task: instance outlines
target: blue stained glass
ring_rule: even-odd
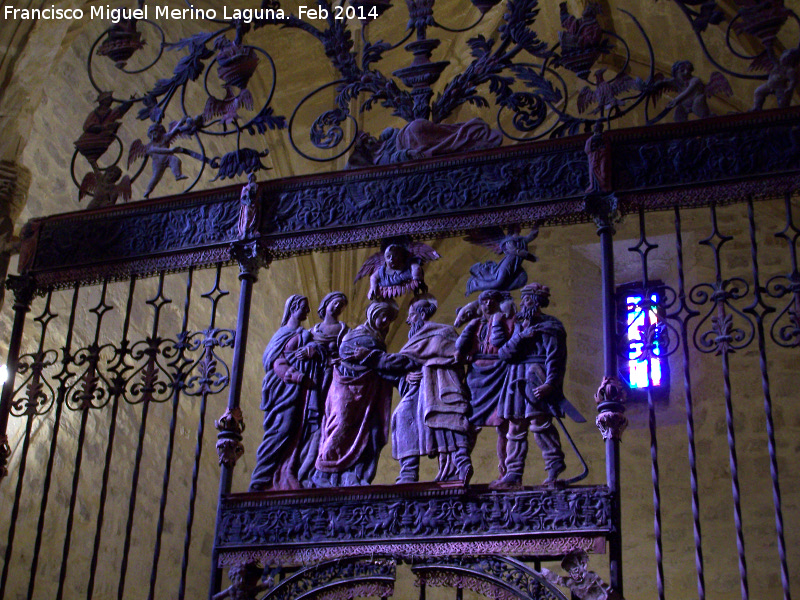
[[[626,297],[628,351],[629,383],[631,388],[640,389],[660,386],[662,382],[662,374],[660,354],[660,345],[657,333],[654,340],[650,358],[644,358],[645,342],[643,338],[644,333],[653,326],[660,324],[656,308],[658,298],[656,294],[651,294],[651,307],[642,307],[642,296],[630,295]]]

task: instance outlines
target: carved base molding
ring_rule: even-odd
[[[373,554],[391,555],[397,559],[410,561],[431,558],[444,558],[456,556],[502,555],[522,558],[560,556],[579,548],[594,553],[603,553],[605,549],[605,538],[601,536],[564,536],[551,538],[532,538],[526,539],[447,542],[429,542],[343,545],[312,548],[280,548],[224,552],[220,554],[218,566],[224,567],[251,562],[283,567],[299,567],[327,560]]]

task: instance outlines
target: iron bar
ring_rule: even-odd
[[[684,388],[689,465],[695,553],[695,563],[697,579],[698,600],[705,600],[705,588],[704,567],[697,470],[697,459],[695,439],[694,410],[691,377],[689,346],[689,335],[688,324],[690,319],[700,314],[689,308],[686,291],[681,220],[680,209],[675,206],[675,238],[679,285],[678,294],[679,306],[675,314],[681,326],[681,343],[683,359]]]
[[[800,347],[800,273],[798,269],[797,244],[800,237],[800,229],[795,225],[791,201],[791,192],[787,192],[784,199],[786,224],[775,236],[784,240],[787,244],[791,266],[791,270],[786,276],[775,276],[768,280],[766,287],[769,295],[774,298],[782,298],[789,295],[789,301],[775,318],[770,329],[771,340],[780,346],[787,348]],[[788,318],[788,323],[782,326],[783,318]]]
[[[126,364],[126,358],[129,354],[129,341],[128,337],[136,282],[136,277],[132,276],[129,282],[128,294],[122,330],[122,336],[115,364],[111,368],[114,373],[111,403],[112,404],[107,447],[100,494],[96,526],[87,592],[87,600],[92,600],[98,563],[104,521],[104,517],[116,430],[118,409],[125,387],[124,372],[132,368]]]
[[[81,412],[79,431],[77,442],[77,449],[73,474],[67,520],[65,527],[65,537],[62,552],[62,556],[56,600],[62,600],[66,579],[68,562],[70,551],[73,521],[79,483],[86,429],[89,411],[89,407],[85,407]]]
[[[14,392],[14,386],[20,349],[26,314],[29,310],[33,297],[33,291],[34,281],[28,277],[8,276],[6,283],[7,287],[14,290],[15,295],[14,310],[14,317],[6,360],[8,376],[3,386],[0,398],[0,450],[3,454],[0,466],[0,482],[7,474],[7,463],[10,453],[7,436],[7,428]]]
[[[638,215],[639,227],[639,244],[628,250],[640,253],[641,265],[641,304],[639,309],[643,311],[644,323],[643,355],[647,368],[647,389],[648,425],[650,441],[651,475],[653,490],[655,550],[656,566],[656,580],[657,592],[659,600],[664,600],[665,596],[664,583],[663,548],[661,525],[662,521],[660,483],[658,456],[657,427],[655,408],[652,386],[651,364],[652,350],[647,345],[649,338],[649,330],[651,326],[651,306],[652,302],[649,277],[648,262],[649,253],[658,246],[649,243],[646,236],[646,229],[644,208],[640,206]]]
[[[118,599],[123,600],[133,525],[141,463],[144,447],[145,434],[150,404],[152,400],[152,391],[145,389],[143,393],[143,403],[131,487],[125,536],[123,547],[122,560],[119,576]],[[165,274],[162,270],[159,275],[157,294],[152,299],[147,301],[153,308],[154,312],[152,326],[150,344],[157,344],[160,312],[164,304],[172,302],[163,295],[164,278]],[[152,363],[151,369],[155,369],[156,354],[157,348],[151,350],[148,356],[148,361]]]
[[[189,505],[187,516],[178,595],[178,600],[183,600],[186,592],[186,584],[195,508],[202,451],[208,398],[210,394],[208,388],[204,388],[201,397],[199,412],[193,468],[190,488]],[[218,301],[230,292],[220,289],[220,282],[223,264],[219,263],[216,268],[215,281],[211,290],[202,296],[211,301],[211,311],[209,325],[207,333],[213,335],[216,325],[216,316]],[[212,353],[211,347],[205,345],[205,352]]]
[[[84,390],[78,390],[79,409],[81,413],[79,430],[68,512],[65,528],[65,533],[56,600],[61,600],[63,597],[70,552],[75,509],[77,498],[83,455],[86,430],[90,409],[93,408],[92,378],[96,372],[99,355],[99,342],[103,316],[111,307],[105,304],[108,280],[104,280],[98,305],[89,311],[95,314],[96,319],[94,341],[86,358],[88,365],[86,375],[83,379]],[[73,386],[78,386],[80,382],[75,382]]]
[[[64,387],[60,385],[57,399],[48,458],[44,480],[39,514],[30,570],[27,596],[28,600],[32,600],[34,591],[39,559],[43,538],[44,522],[47,510],[49,494],[60,426],[63,404],[63,393]],[[50,312],[50,306],[52,298],[52,291],[49,291],[46,300],[46,306],[39,318],[43,320],[39,344],[39,353],[41,354],[44,348],[45,331],[48,320],[57,316]]]
[[[73,294],[67,332],[62,357],[62,368],[58,376],[59,380],[59,388],[57,395],[56,421],[51,439],[51,444],[44,484],[44,493],[40,507],[39,519],[37,523],[37,531],[28,590],[28,597],[32,597],[38,563],[38,556],[42,541],[45,514],[49,493],[62,406],[70,377],[69,368],[72,358],[71,351],[72,333],[76,313],[79,289],[77,283],[73,288]],[[14,506],[12,510],[8,540],[2,576],[0,578],[0,598],[4,598],[8,574],[11,561],[18,510],[19,496],[24,478],[29,441],[35,409],[31,411],[32,407],[28,407],[26,429]],[[15,361],[13,372],[9,367],[9,379],[6,384],[11,383],[13,389],[13,377],[10,373],[16,373],[17,366]],[[18,342],[14,353],[18,354],[19,346]],[[12,341],[15,335],[12,329]],[[9,396],[9,405],[12,400]],[[9,352],[11,356],[11,347]]]
[[[26,420],[25,429],[20,457],[19,470],[13,505],[10,515],[10,521],[2,575],[0,578],[0,598],[5,598],[5,592],[13,554],[17,520],[18,520],[21,500],[23,483],[26,470],[27,458],[29,448],[34,415],[29,413]]]
[[[613,246],[614,231],[609,214],[606,218],[599,222],[597,233],[600,238],[602,267],[601,275],[602,279],[603,339],[604,361],[604,377],[617,379],[618,373],[616,330],[616,303]],[[612,521],[615,525],[615,530],[609,536],[609,559],[610,585],[621,594],[623,593],[621,523],[621,503],[619,439],[610,435],[606,440],[606,470],[607,484],[612,493],[614,500],[612,504]]]
[[[729,452],[729,461],[731,474],[732,494],[734,505],[734,520],[736,531],[736,539],[742,600],[747,600],[749,597],[747,572],[743,530],[737,454],[736,450],[735,433],[730,376],[729,356],[727,351],[723,351],[721,356],[726,415],[726,429]],[[725,312],[720,304],[719,312],[720,318],[725,318]]]
[[[742,521],[741,498],[736,445],[729,356],[731,350],[730,317],[726,309],[727,300],[733,296],[731,291],[726,289],[731,282],[723,279],[721,269],[721,247],[733,238],[720,233],[718,229],[715,203],[710,205],[712,232],[709,237],[699,243],[709,246],[714,253],[714,260],[716,272],[713,299],[716,318],[714,326],[717,336],[714,343],[721,358],[722,373],[726,420],[726,433],[729,452],[729,462],[734,510],[734,518],[740,582],[742,600],[749,600],[749,589]],[[714,245],[713,237],[719,238],[719,243]]]
[[[764,315],[774,312],[774,308],[767,306],[763,301],[762,293],[763,289],[760,284],[757,251],[756,228],[752,197],[747,202],[751,253],[751,261],[753,273],[754,298],[752,303],[745,311],[754,315],[756,324],[756,331],[764,406],[769,457],[778,551],[784,600],[791,600],[790,585],[785,542],[783,516],[779,478],[777,453],[768,368],[765,341]]]
[[[231,377],[226,414],[238,414],[243,379],[246,348],[253,288],[262,260],[256,241],[248,244],[233,244],[232,253],[239,263],[240,271],[240,291],[231,372]],[[215,533],[221,521],[222,497],[230,493],[235,459],[231,462],[224,460],[220,457],[220,478],[217,509],[215,521]],[[212,551],[211,574],[209,588],[209,600],[213,600],[213,596],[221,589],[221,569],[218,564],[219,551],[216,546],[216,537]],[[220,443],[227,439],[226,432],[220,431],[218,449]],[[231,440],[240,446],[240,434],[238,439]]]
[[[148,600],[153,600],[155,596],[155,588],[157,579],[158,565],[161,552],[161,545],[169,487],[180,397],[182,390],[185,385],[187,363],[185,354],[187,349],[188,337],[188,321],[191,302],[191,292],[193,277],[193,268],[190,267],[187,274],[185,302],[182,320],[181,332],[176,345],[178,352],[171,364],[175,369],[174,378],[171,384],[173,388],[172,401],[172,406],[161,494],[159,505],[159,513],[156,531],[156,540],[150,578]]]

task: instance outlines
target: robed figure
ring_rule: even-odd
[[[398,353],[414,361],[416,370],[404,374],[398,385],[401,399],[392,417],[392,454],[400,463],[399,484],[418,481],[420,456],[439,457],[439,470],[435,481],[461,480],[468,483],[472,475],[472,466],[468,449],[469,415],[470,411],[469,394],[464,384],[463,368],[455,359],[457,332],[454,326],[429,321],[439,306],[433,296],[423,296],[411,301],[407,321],[410,328],[408,341]]]
[[[320,487],[339,486],[368,485],[375,476],[380,452],[387,442],[393,383],[397,381],[396,373],[404,367],[412,368],[411,359],[386,353],[385,337],[390,325],[398,316],[398,308],[394,301],[373,302],[367,309],[365,323],[346,333],[339,348],[340,362],[335,366],[331,384],[325,404],[321,443],[316,465],[315,483]]]
[[[318,406],[318,383],[321,378],[321,366],[318,353],[302,350],[313,343],[312,335],[301,324],[309,313],[308,299],[303,296],[293,295],[287,299],[281,326],[267,345],[263,357],[265,375],[262,386],[261,408],[264,412],[264,435],[257,452],[256,465],[251,477],[250,490],[275,490],[298,489],[302,486],[298,476],[301,460],[301,435],[304,429],[304,420],[308,406]]]
[[[334,365],[339,362],[339,347],[345,334],[349,329],[346,323],[338,320],[348,301],[346,295],[338,290],[328,294],[321,300],[317,313],[321,320],[310,331],[315,344],[306,346],[302,352],[303,356],[310,356],[316,352],[319,356],[321,371],[318,388],[318,403],[311,402],[307,403],[304,418],[302,439],[301,462],[299,470],[299,477],[304,487],[311,487],[315,474],[315,466],[321,439],[321,427],[325,406],[324,406],[333,378]]]

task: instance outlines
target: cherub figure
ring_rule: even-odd
[[[792,48],[783,52],[780,58],[770,71],[767,81],[756,89],[754,93],[754,100],[753,111],[761,110],[767,97],[774,94],[776,98],[778,108],[788,108],[792,95],[800,79],[800,49]]]
[[[466,241],[490,248],[503,256],[502,260],[498,263],[490,261],[473,265],[470,269],[471,276],[467,282],[466,297],[476,291],[490,290],[509,291],[521,288],[527,283],[527,274],[522,266],[525,260],[535,262],[536,258],[528,249],[528,245],[538,236],[538,228],[534,227],[526,236],[519,235],[519,231],[510,230],[506,235],[499,226],[482,230],[465,237]]]
[[[175,154],[188,152],[181,147],[169,148],[178,137],[189,137],[195,133],[199,123],[191,117],[186,117],[181,120],[170,124],[170,128],[167,131],[161,123],[155,123],[148,128],[149,143],[144,144],[138,139],[133,142],[130,149],[128,159],[128,169],[138,158],[150,158],[152,165],[152,175],[143,197],[147,199],[163,176],[167,168],[171,169],[176,181],[189,178],[182,174],[182,167],[180,159]]]
[[[355,279],[354,283],[365,276],[370,275],[370,287],[368,293],[368,300],[390,299],[412,291],[416,295],[427,293],[427,286],[424,281],[423,264],[440,258],[439,254],[431,247],[421,242],[408,242],[406,243],[390,243],[384,247],[383,251],[377,253],[368,258],[362,266]]]
[[[690,114],[694,114],[699,119],[715,116],[710,110],[707,103],[707,99],[713,96],[720,95],[731,96],[733,92],[727,79],[719,72],[712,73],[707,84],[703,83],[700,78],[693,75],[694,65],[688,60],[674,62],[672,69],[672,78],[663,80],[662,85],[674,91],[679,94],[668,103],[667,108],[674,108],[674,122],[685,122]]]
[[[634,88],[635,80],[624,73],[619,73],[609,81],[605,81],[604,76],[607,68],[600,68],[595,71],[596,83],[595,87],[586,86],[578,93],[577,106],[579,113],[585,112],[591,104],[596,103],[597,107],[590,114],[608,115],[613,110],[619,111],[624,104],[624,100],[619,100],[617,96]]]
[[[623,600],[622,596],[605,583],[595,572],[588,570],[588,555],[583,549],[576,549],[567,554],[561,563],[562,568],[570,574],[566,577],[556,575],[546,568],[541,568],[541,574],[549,583],[568,588],[577,600]]]
[[[92,195],[93,197],[87,208],[91,209],[115,205],[120,196],[126,202],[131,199],[131,179],[126,175],[122,178],[122,171],[118,166],[114,165],[102,170],[94,163],[92,172],[86,174],[81,182],[79,193],[79,202],[85,195]]]

